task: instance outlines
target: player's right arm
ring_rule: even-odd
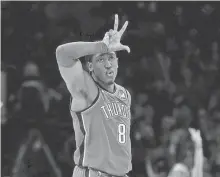
[[[95,83],[90,75],[84,70],[81,61],[78,59],[80,58],[87,55],[93,55],[99,53],[103,53],[107,52],[107,47],[105,43],[101,41],[99,42],[74,42],[61,45],[57,47],[56,52],[56,57],[59,69],[60,72],[62,77],[65,82],[68,89],[72,97],[73,103],[75,104],[71,105],[71,110],[74,111],[80,111],[85,109],[89,107],[93,102],[96,98],[98,94],[98,89]]]
[[[92,55],[94,54],[107,52],[107,47],[104,42],[100,41],[101,42],[74,42],[61,45],[57,47],[56,52],[56,57],[60,73],[66,84],[69,91],[73,97],[78,96],[82,93],[86,94],[88,91],[86,85],[87,84],[93,84],[88,77],[89,76],[83,69],[82,64],[79,59],[80,58],[87,55]],[[85,83],[87,82],[91,82],[92,83]]]
[[[114,30],[110,30],[110,31],[106,33],[103,40],[99,42],[74,42],[61,45],[57,47],[56,52],[56,56],[59,68],[62,76],[66,83],[68,88],[71,93],[75,93],[75,90],[73,90],[72,86],[76,86],[80,87],[85,86],[82,80],[84,80],[83,77],[84,77],[81,63],[78,59],[81,57],[88,55],[92,55],[100,53],[115,52],[115,51],[126,50],[130,53],[130,48],[127,46],[121,44],[120,41],[123,34],[127,27],[128,23],[128,21],[126,21],[122,28],[118,32],[118,16],[116,13],[115,17]],[[76,84],[76,80],[77,81],[81,82]]]
[[[115,18],[114,30],[110,30],[110,31],[106,33],[103,40],[99,42],[74,42],[61,45],[57,47],[56,51],[56,55],[57,61],[61,75],[65,82],[70,93],[75,100],[86,101],[90,100],[92,103],[96,96],[98,91],[96,86],[93,80],[87,72],[83,70],[82,64],[78,58],[88,55],[92,55],[96,54],[101,53],[113,52],[121,50],[126,50],[130,53],[130,48],[120,43],[121,38],[126,28],[127,28],[128,22],[126,21],[122,28],[118,32],[118,16],[116,13]],[[87,106],[82,106],[85,107]]]

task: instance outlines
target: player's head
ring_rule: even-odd
[[[94,79],[98,82],[100,82],[104,84],[109,85],[113,84],[117,75],[118,67],[118,59],[115,52],[111,52],[111,53],[98,54],[86,57],[86,62],[88,70],[91,74]]]
[[[177,145],[176,150],[176,158],[177,162],[183,163],[187,166],[189,167],[187,168],[192,168],[194,164],[194,159],[195,147],[193,142],[191,138],[191,136],[188,132],[187,135],[183,138],[181,139]]]

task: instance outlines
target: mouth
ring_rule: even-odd
[[[107,71],[106,74],[107,76],[112,77],[114,74],[114,72],[110,70],[111,71]]]

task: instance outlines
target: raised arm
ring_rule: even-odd
[[[64,80],[71,95],[75,97],[75,96],[80,94],[81,92],[85,93],[87,92],[86,88],[86,81],[91,82],[87,84],[91,85],[92,81],[83,69],[82,64],[79,59],[79,58],[87,55],[91,55],[99,53],[103,53],[107,52],[107,47],[105,43],[101,41],[99,42],[74,42],[61,45],[57,47],[56,52],[56,57],[58,65],[61,75]]]
[[[94,42],[74,42],[61,45],[57,47],[56,52],[56,57],[59,68],[61,75],[65,82],[69,91],[72,95],[73,99],[83,101],[88,100],[91,102],[93,101],[98,93],[98,89],[90,75],[85,71],[83,69],[82,64],[79,59],[79,58],[84,56],[91,55],[113,52],[121,50],[126,50],[130,53],[130,48],[120,43],[121,38],[126,28],[127,28],[128,22],[126,21],[122,28],[117,32],[118,26],[118,16],[116,13],[115,18],[114,30],[110,30],[109,32],[106,32],[104,37],[102,41]]]
[[[204,162],[203,156],[202,139],[200,133],[200,132],[201,131],[197,130],[190,128],[189,131],[191,135],[193,141],[195,145],[195,150],[194,161],[194,165],[192,171],[192,177],[203,177],[203,160]]]
[[[96,42],[74,42],[61,45],[57,47],[56,51],[56,55],[57,61],[59,66],[66,67],[68,68],[73,66],[78,60],[80,58],[87,55],[91,55],[99,53],[106,53],[108,50],[107,46],[103,41],[100,41]]]

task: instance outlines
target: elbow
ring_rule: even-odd
[[[62,58],[67,58],[76,59],[77,55],[77,48],[74,47],[76,46],[72,44],[74,43],[66,43],[68,44],[63,44],[58,46],[56,49],[56,55],[57,59]]]
[[[56,49],[56,58],[58,65],[65,67],[69,67],[73,65],[74,64],[73,60],[75,58],[71,56],[73,55],[69,52],[68,53],[69,49],[65,47],[67,46],[65,45],[59,45]]]
[[[59,56],[63,55],[64,52],[62,51],[64,51],[63,46],[64,45],[59,45],[56,49],[56,57],[58,60]]]
[[[56,57],[57,61],[63,60],[64,59],[68,59],[69,58],[68,55],[69,55],[66,49],[65,45],[59,45],[56,49]]]

